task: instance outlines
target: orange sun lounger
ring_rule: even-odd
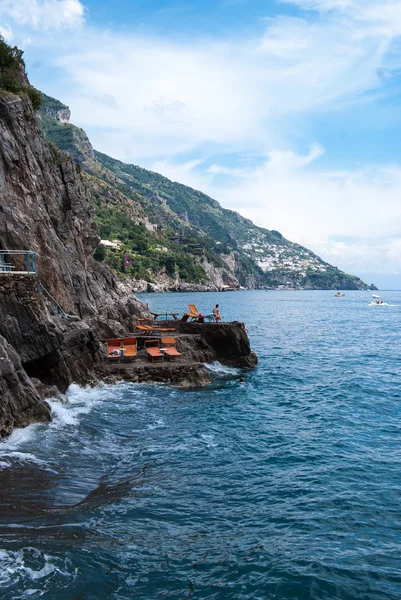
[[[145,341],[145,349],[149,359],[153,362],[158,359],[163,360],[164,355],[163,354],[160,350],[159,344],[159,340],[147,340],[149,341]]]
[[[167,356],[169,360],[171,360],[176,357],[181,356],[181,353],[177,351],[176,346],[176,342],[175,338],[162,338],[161,340],[161,344],[162,344],[165,356]]]
[[[198,310],[195,304],[188,304],[189,309],[190,313],[197,317],[201,314]]]
[[[180,320],[184,322],[189,320],[187,319],[198,319],[201,314],[198,310],[196,306],[193,304],[188,304],[189,309],[189,313],[184,313],[183,317]]]
[[[133,337],[134,338],[124,338],[123,342],[124,348],[124,362],[132,362],[135,358],[137,355],[137,339]]]

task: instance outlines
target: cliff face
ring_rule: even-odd
[[[0,95],[0,248],[11,250],[31,250],[37,253],[37,277],[0,273],[0,436],[10,432],[14,426],[25,425],[34,420],[49,420],[49,408],[41,399],[48,386],[56,385],[63,392],[71,382],[86,383],[101,375],[104,364],[104,351],[99,340],[132,328],[132,319],[144,314],[144,307],[133,297],[122,294],[114,277],[106,268],[95,261],[92,256],[98,242],[91,198],[73,161],[46,142],[39,131],[29,97]],[[51,298],[44,294],[42,285],[56,300],[68,316],[55,315]],[[35,386],[31,377],[40,379],[43,385]]]
[[[41,108],[41,111],[44,116],[54,119],[61,123],[67,123],[70,121],[71,113],[69,107],[65,105],[58,101],[54,101],[53,99],[45,94],[43,94],[43,98],[44,102]]]
[[[66,312],[96,322],[102,317],[119,319],[124,304],[118,292],[116,279],[109,272],[92,258],[94,249],[99,244],[90,193],[84,185],[75,163],[66,155],[53,150],[43,138],[38,130],[30,102],[15,96],[0,97],[0,247],[10,249],[30,249],[38,253],[37,264],[39,279],[57,300]],[[126,312],[126,318],[134,308],[132,301]],[[136,308],[141,309],[138,302]]]

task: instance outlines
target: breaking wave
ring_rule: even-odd
[[[211,372],[216,375],[224,375],[233,376],[238,375],[243,371],[239,368],[231,367],[223,364],[217,361],[215,361],[205,365],[207,369]]]

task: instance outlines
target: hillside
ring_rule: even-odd
[[[358,278],[343,272],[324,261],[308,249],[285,239],[279,232],[258,227],[234,211],[223,209],[217,201],[198,191],[138,166],[123,163],[93,149],[84,131],[69,122],[69,107],[45,95],[40,115],[41,127],[47,138],[61,150],[69,152],[71,156],[81,167],[84,180],[91,190],[101,239],[109,241],[117,239],[121,242],[112,247],[109,243],[96,250],[96,259],[105,261],[123,277],[136,280],[136,289],[146,289],[149,283],[151,289],[221,289],[224,285],[249,288],[348,289],[367,289],[367,285]]]

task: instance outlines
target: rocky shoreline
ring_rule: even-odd
[[[36,253],[36,272],[24,275],[20,264],[11,269],[0,269],[0,437],[10,434],[15,427],[23,427],[32,422],[49,422],[50,410],[44,398],[58,396],[66,391],[70,384],[94,385],[110,377],[105,340],[134,332],[139,318],[150,316],[145,307],[132,293],[124,288],[104,265],[94,260],[93,253],[99,243],[90,194],[74,161],[67,155],[54,150],[41,135],[29,98],[10,95],[0,96],[0,249],[29,251]],[[255,363],[244,328],[234,324],[204,324],[201,330],[194,324],[177,324],[177,342],[187,365],[165,365],[159,370],[146,364],[131,376],[139,380],[174,381],[194,385],[207,383],[208,375],[201,363],[219,360],[251,366]]]
[[[165,360],[159,363],[148,363],[144,350],[140,350],[135,361],[131,363],[109,364],[107,370],[109,374],[117,379],[136,382],[156,382],[172,384],[183,388],[204,386],[211,383],[210,373],[204,365],[216,361],[229,366],[244,368],[251,368],[256,367],[258,360],[255,352],[251,350],[248,337],[243,324],[238,322],[226,323],[186,323],[179,321],[158,321],[158,326],[162,327],[175,328],[174,337],[176,341],[176,346],[181,355],[172,362]],[[138,338],[139,342],[143,344],[145,338]]]
[[[259,290],[272,291],[306,291],[343,290],[356,291],[359,289],[362,291],[367,290],[376,291],[379,289],[373,284],[359,288],[339,287],[334,281],[332,286],[324,288],[319,286],[293,287],[282,285],[278,287],[262,285],[234,287],[228,289],[217,284],[207,283],[203,284],[197,283],[190,283],[183,281],[167,281],[162,277],[160,281],[148,282],[144,280],[132,280],[130,283],[125,280],[119,282],[119,286],[123,289],[134,294],[141,293],[177,293],[194,292],[198,293],[205,292],[251,291]]]

